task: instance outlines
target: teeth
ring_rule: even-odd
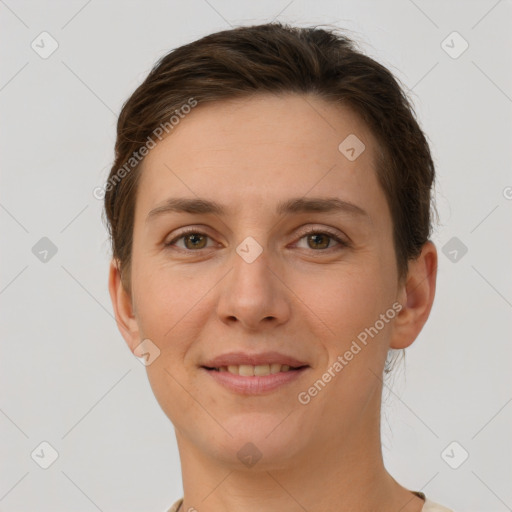
[[[215,369],[220,372],[224,372],[226,371],[232,374],[237,375],[248,377],[253,376],[265,376],[271,374],[275,374],[281,372],[286,372],[290,370],[290,365],[282,365],[278,363],[271,363],[273,364],[255,365],[257,366],[249,365],[230,365],[226,367],[220,367]]]
[[[270,373],[273,374],[277,373],[281,371],[281,364],[277,363],[272,363],[270,366]]]

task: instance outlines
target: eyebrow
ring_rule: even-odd
[[[324,212],[344,212],[351,215],[362,217],[366,217],[371,220],[369,214],[360,207],[352,203],[336,198],[293,198],[279,203],[276,209],[277,214],[281,216],[299,213]],[[146,218],[146,222],[162,215],[170,213],[209,214],[224,216],[228,213],[226,208],[222,205],[214,201],[198,198],[169,198],[160,205],[150,211]]]

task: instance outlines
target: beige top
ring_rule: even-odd
[[[411,491],[426,501],[422,509],[422,512],[453,512],[452,510],[445,507],[426,498],[425,494],[421,492],[417,491]],[[183,499],[181,499],[174,503],[173,506],[166,512],[178,512],[179,509],[182,503]],[[187,512],[182,510],[179,512]]]

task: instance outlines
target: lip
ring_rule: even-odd
[[[267,352],[257,353],[251,354],[243,352],[232,352],[220,355],[212,359],[201,365],[202,367],[211,368],[216,368],[233,365],[237,366],[242,365],[250,365],[254,366],[266,364],[278,363],[282,365],[287,365],[296,368],[304,366],[308,366],[308,364],[293,357],[273,351],[269,351]]]
[[[304,366],[295,370],[289,370],[285,372],[279,372],[275,374],[271,374],[264,376],[254,376],[246,377],[225,372],[221,372],[203,367],[200,369],[212,377],[217,383],[230,390],[236,393],[244,395],[261,395],[271,392],[296,380],[305,372],[311,368],[308,366]]]

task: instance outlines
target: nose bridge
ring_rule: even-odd
[[[289,314],[289,307],[286,296],[279,281],[272,270],[269,251],[253,237],[246,237],[236,248],[232,255],[231,264],[232,268],[222,289],[218,307],[219,316],[225,321],[236,319],[249,328],[256,329],[259,323],[267,319],[271,318],[278,323],[285,321]]]
[[[269,282],[271,273],[269,267],[269,251],[252,237],[248,237],[237,246],[233,258],[233,274],[232,279],[234,284],[239,287],[242,294],[253,295],[267,291],[272,286]],[[246,293],[252,290],[253,294]]]

